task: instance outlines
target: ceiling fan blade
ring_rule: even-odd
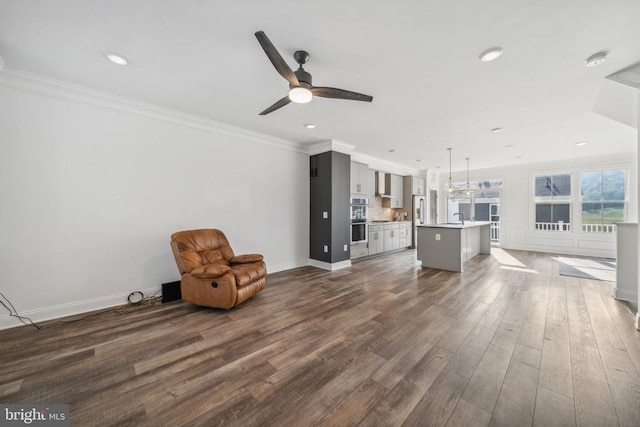
[[[279,100],[271,106],[260,113],[259,115],[265,115],[285,106],[290,103],[290,99],[289,99],[288,95],[283,98]]]
[[[373,98],[374,97],[354,92],[336,88],[326,87],[314,87],[310,89],[314,96],[329,98],[333,98],[351,100],[361,101],[366,102],[372,102]]]
[[[292,70],[281,56],[263,31],[257,31],[255,35],[266,54],[273,65],[280,75],[281,75],[293,86],[300,86],[300,83]]]

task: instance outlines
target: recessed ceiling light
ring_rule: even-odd
[[[514,145],[512,144],[508,144],[510,145],[506,145],[505,148],[510,149],[514,147]]]
[[[421,162],[422,159],[416,159],[416,162]]]
[[[114,54],[107,54],[106,57],[112,62],[118,65],[127,65],[128,63],[127,59],[124,58],[124,57]]]
[[[499,47],[494,47],[488,49],[484,51],[479,55],[479,59],[483,62],[489,62],[494,60],[501,56],[503,53],[503,49]]]
[[[580,141],[582,142],[577,142],[576,145],[579,146],[583,146],[587,144],[587,141]]]
[[[396,151],[395,149],[389,149],[388,151],[392,153]]]
[[[605,52],[599,52],[590,56],[585,62],[585,66],[588,67],[593,67],[601,64],[606,61],[607,53]]]
[[[504,129],[500,127],[496,127],[496,128],[491,129],[491,132],[498,133],[502,131]]]
[[[520,159],[523,157],[521,156],[515,156],[515,159]]]
[[[317,126],[314,124],[308,123],[310,124],[305,124],[305,127],[308,129],[313,129]]]

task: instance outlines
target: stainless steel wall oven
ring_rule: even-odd
[[[367,236],[368,232],[367,222],[368,206],[368,198],[356,197],[351,197],[351,244],[360,243],[368,242]]]

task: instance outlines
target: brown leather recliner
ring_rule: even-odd
[[[235,255],[223,232],[215,229],[202,229],[177,232],[171,235],[171,247],[181,276],[181,285],[182,299],[197,305],[227,309],[232,308],[248,299],[263,289],[266,283],[266,266],[263,260],[263,256],[258,254]]]

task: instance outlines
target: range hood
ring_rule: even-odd
[[[386,198],[392,198],[391,191],[391,175],[387,173],[376,171],[375,174],[375,196]]]

